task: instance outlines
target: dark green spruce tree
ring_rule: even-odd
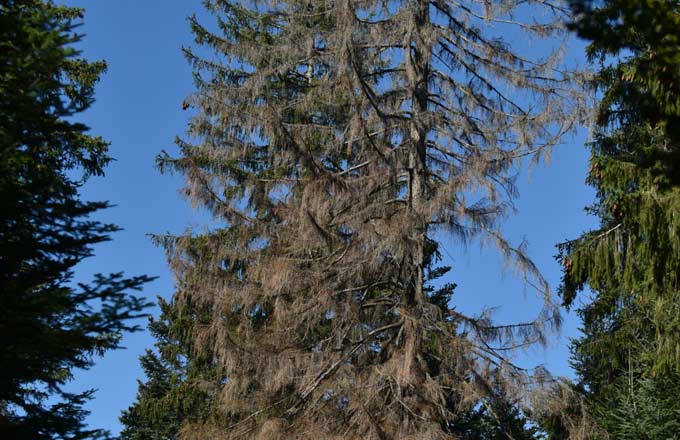
[[[156,339],[155,350],[148,350],[141,358],[141,364],[147,379],[140,383],[136,400],[123,414],[120,419],[124,427],[120,437],[124,440],[169,440],[178,438],[184,424],[204,420],[210,417],[223,379],[213,360],[215,353],[209,349],[199,350],[193,336],[200,327],[210,324],[210,308],[202,304],[183,300],[182,289],[190,288],[190,280],[180,279],[174,299],[169,302],[159,299],[161,314],[157,320],[150,319],[149,330]],[[172,256],[179,245],[182,249],[181,264],[185,266],[194,266],[202,259],[208,258],[211,252],[203,237],[194,237],[179,244],[174,237],[162,236],[156,238],[159,245],[164,246]],[[231,240],[228,230],[215,235],[226,244]],[[233,266],[238,270],[238,262]]]
[[[141,358],[141,364],[147,379],[139,384],[139,391],[135,402],[120,418],[124,428],[120,438],[127,440],[161,440],[177,438],[183,423],[201,419],[207,416],[220,385],[217,369],[212,365],[209,353],[196,353],[192,348],[191,334],[193,327],[201,322],[200,314],[186,306],[179,307],[176,302],[166,302],[160,299],[161,315],[158,320],[152,320],[149,326],[150,333],[157,339],[156,345],[157,353],[149,349]]]
[[[107,435],[105,431],[85,427],[84,419],[88,413],[82,406],[92,397],[92,391],[73,394],[63,390],[76,370],[90,367],[95,357],[110,349],[119,347],[122,332],[138,328],[130,320],[142,314],[147,302],[129,293],[150,279],[145,276],[126,278],[121,274],[97,275],[91,284],[72,285],[73,268],[92,253],[92,245],[106,240],[118,227],[88,219],[89,215],[109,206],[104,202],[85,202],[80,200],[78,190],[86,177],[101,174],[109,160],[106,141],[86,134],[89,128],[75,120],[75,116],[92,105],[94,87],[106,66],[104,62],[89,62],[81,58],[72,46],[80,40],[75,28],[82,18],[82,11],[39,0],[0,0],[0,230],[0,389],[0,438],[29,440],[99,438]]]
[[[580,36],[590,41],[588,56],[600,67],[593,86],[603,96],[596,117],[588,181],[597,191],[597,199],[588,211],[600,218],[600,227],[560,246],[558,257],[563,264],[564,276],[561,294],[566,306],[578,308],[582,323],[583,336],[572,343],[573,363],[579,378],[577,387],[585,395],[586,409],[604,432],[614,439],[680,439],[680,4],[674,0],[608,0],[603,2],[573,1],[574,28]],[[593,291],[592,297],[578,301],[578,293],[587,288]]]

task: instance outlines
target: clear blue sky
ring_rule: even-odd
[[[183,98],[192,91],[191,72],[180,51],[181,46],[193,43],[185,17],[201,11],[200,0],[66,0],[65,4],[86,7],[85,25],[79,30],[86,35],[81,47],[89,59],[107,59],[110,68],[98,87],[94,107],[80,118],[91,126],[93,134],[100,135],[112,142],[111,154],[118,160],[108,167],[106,177],[90,180],[83,190],[84,199],[109,200],[117,206],[99,215],[99,219],[121,225],[125,230],[114,235],[113,241],[97,246],[96,255],[81,264],[76,271],[77,280],[89,280],[94,273],[124,270],[128,275],[145,274],[159,276],[158,280],[146,286],[143,293],[149,298],[171,297],[174,282],[165,264],[163,252],[150,243],[147,233],[180,232],[188,227],[202,228],[206,217],[194,211],[178,194],[182,177],[161,176],[154,167],[154,158],[163,148],[174,153],[173,137],[183,134],[187,115],[180,109]],[[584,184],[588,154],[583,146],[585,131],[554,150],[551,165],[542,165],[519,177],[520,198],[516,205],[518,212],[509,218],[503,229],[515,244],[525,237],[530,243],[529,253],[555,289],[561,272],[554,259],[555,243],[574,237],[594,225],[594,219],[586,217],[582,208],[593,200],[593,191]],[[482,249],[474,243],[465,248],[448,241],[445,252],[452,260],[451,280],[459,284],[454,301],[461,311],[474,312],[484,306],[499,306],[497,320],[507,322],[530,318],[540,309],[541,301],[509,272],[504,274],[502,261],[492,249]],[[99,389],[94,400],[86,407],[93,412],[88,421],[95,427],[106,428],[117,434],[120,430],[119,415],[134,399],[138,380],[143,376],[137,358],[154,343],[147,331],[125,336],[123,343],[128,349],[108,353],[90,371],[78,372],[72,390]],[[576,335],[578,323],[575,315],[565,313],[562,333],[554,336],[548,350],[533,349],[520,360],[523,365],[544,364],[556,375],[570,375],[566,345],[570,336]]]

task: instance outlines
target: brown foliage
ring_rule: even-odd
[[[211,305],[215,321],[195,336],[214,352],[226,381],[211,429],[218,425],[221,438],[454,439],[451,425],[458,413],[472,407],[502,383],[503,392],[517,395],[535,381],[506,358],[509,349],[544,339],[544,329],[559,322],[545,282],[522,250],[511,247],[494,225],[511,203],[513,169],[525,155],[538,160],[574,125],[583,108],[573,75],[560,69],[557,53],[532,61],[517,54],[488,31],[490,24],[539,37],[559,34],[560,8],[542,1],[534,5],[546,11],[544,24],[526,24],[513,21],[514,1],[485,2],[441,0],[377,1],[208,1],[222,27],[214,32],[192,19],[197,41],[215,51],[210,61],[187,52],[197,71],[198,92],[187,100],[197,111],[188,131],[193,142],[181,142],[182,158],[162,158],[159,165],[182,172],[187,178],[186,194],[194,203],[208,208],[222,227],[203,235],[199,252],[180,243],[169,250],[181,293]],[[464,317],[447,304],[449,291],[437,302],[427,280],[435,277],[438,244],[435,238],[447,233],[464,240],[476,237],[492,240],[522,274],[546,295],[546,310],[532,323],[494,327],[486,316]]]

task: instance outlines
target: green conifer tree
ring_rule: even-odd
[[[573,1],[574,27],[581,36],[590,40],[588,55],[601,66],[593,86],[603,94],[596,117],[588,181],[597,191],[597,201],[588,210],[599,217],[601,226],[559,246],[564,275],[561,294],[567,306],[575,306],[578,292],[589,286],[594,296],[578,308],[584,335],[573,343],[573,361],[579,380],[578,388],[584,393],[592,416],[613,439],[644,439],[679,438],[680,395],[677,386],[680,370],[680,199],[680,35],[680,8],[677,1],[653,0],[609,0],[603,2]]]
[[[77,192],[82,182],[77,176],[101,175],[109,160],[106,141],[86,134],[89,128],[73,119],[92,104],[95,83],[106,67],[104,62],[89,62],[79,57],[72,45],[81,39],[75,32],[83,11],[38,0],[0,0],[0,7],[0,234],[0,439],[79,439],[105,437],[105,431],[86,428],[84,404],[94,392],[68,393],[63,388],[76,370],[90,367],[95,356],[118,347],[122,332],[137,329],[130,321],[141,314],[147,303],[130,293],[150,279],[144,276],[125,278],[121,274],[97,275],[92,284],[73,286],[73,267],[92,254],[92,245],[106,240],[117,227],[88,219],[89,215],[108,206],[106,202],[82,202]]]
[[[151,333],[157,340],[156,345],[157,353],[149,349],[141,358],[141,364],[146,376],[146,381],[139,384],[139,390],[135,403],[123,413],[121,419],[124,429],[121,434],[121,440],[161,440],[178,438],[183,423],[206,419],[219,389],[219,377],[211,362],[212,358],[204,354],[197,354],[191,348],[191,328],[201,322],[200,316],[185,306],[180,307],[175,303],[159,300],[161,315],[158,320],[152,320],[149,327]]]
[[[203,326],[210,325],[211,309],[204,303],[197,303],[181,293],[183,289],[192,288],[190,279],[179,277],[175,299],[169,302],[159,299],[161,314],[158,320],[151,319],[149,327],[151,334],[156,338],[155,351],[149,350],[141,357],[141,363],[147,379],[139,382],[139,389],[135,402],[120,416],[124,428],[121,435],[121,440],[165,440],[179,438],[184,424],[209,419],[213,413],[222,384],[223,377],[214,362],[215,353],[205,346],[198,347],[193,335]],[[206,237],[200,236],[182,239],[180,243],[172,236],[157,236],[157,243],[165,247],[172,258],[178,258],[177,247],[181,248],[181,264],[192,267],[209,257],[213,248],[206,246]],[[214,239],[226,244],[231,240],[228,229],[213,232]],[[179,260],[175,259],[171,263],[179,264]]]
[[[548,296],[543,314],[530,323],[502,326],[492,325],[487,314],[471,317],[457,312],[452,302],[453,286],[436,282],[450,268],[438,266],[441,234],[451,234],[463,240],[478,237],[491,240],[546,295],[545,282],[521,249],[509,246],[496,226],[514,197],[513,171],[523,156],[538,159],[572,127],[583,109],[571,75],[561,67],[557,53],[538,61],[523,57],[491,30],[489,24],[536,38],[560,33],[561,8],[546,2],[536,2],[542,21],[518,22],[516,16],[526,16],[522,1],[487,2],[438,0],[380,1],[213,1],[204,2],[217,19],[216,27],[190,20],[197,42],[213,54],[186,52],[195,69],[197,92],[184,103],[195,111],[187,140],[180,140],[181,158],[160,157],[160,169],[180,172],[187,177],[186,194],[193,202],[208,209],[234,236],[225,242],[221,228],[197,236],[207,248],[194,256],[191,234],[171,240],[170,261],[179,283],[176,304],[197,304],[210,310],[209,324],[193,327],[194,350],[211,352],[222,381],[211,415],[182,427],[183,438],[334,439],[441,439],[458,437],[457,428],[476,408],[502,425],[495,400],[514,402],[532,379],[508,359],[511,349],[545,339],[545,329],[558,321]]]

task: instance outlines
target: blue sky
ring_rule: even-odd
[[[154,158],[162,150],[177,152],[172,140],[184,131],[187,114],[181,110],[181,102],[192,90],[191,72],[181,53],[181,47],[193,43],[185,17],[202,11],[199,0],[67,0],[65,4],[86,7],[85,25],[79,31],[87,35],[80,46],[89,59],[106,59],[110,67],[98,87],[94,106],[79,119],[92,127],[92,132],[112,142],[110,153],[117,160],[107,168],[107,176],[90,180],[82,190],[83,198],[90,200],[108,200],[117,205],[96,218],[120,225],[125,230],[115,234],[112,241],[97,246],[95,256],[82,263],[76,270],[76,280],[87,281],[94,273],[124,271],[129,275],[146,274],[160,277],[145,287],[143,294],[151,299],[172,296],[173,282],[161,250],[153,246],[147,237],[148,233],[180,232],[187,228],[202,228],[207,219],[178,194],[182,177],[162,175],[154,168]],[[595,220],[586,216],[582,208],[593,200],[593,191],[585,185],[588,152],[583,146],[587,132],[583,131],[555,149],[549,165],[542,164],[519,177],[520,199],[516,202],[517,213],[509,217],[503,228],[513,244],[527,238],[530,254],[554,289],[559,284],[560,270],[554,259],[555,243],[574,237],[595,224]],[[464,246],[448,240],[445,244],[445,255],[453,267],[450,278],[459,285],[454,300],[461,311],[473,313],[485,306],[498,306],[497,320],[508,322],[530,318],[541,308],[541,300],[509,272],[504,272],[502,260],[492,248],[481,248],[476,242]],[[86,407],[93,412],[88,421],[92,426],[106,428],[116,433],[120,430],[119,415],[134,399],[138,380],[143,376],[137,358],[154,343],[147,331],[125,336],[123,344],[128,349],[107,353],[92,370],[77,372],[71,390],[98,389],[95,399]],[[563,312],[565,320],[561,333],[554,336],[547,350],[536,348],[523,355],[519,360],[523,365],[544,364],[556,375],[570,375],[567,347],[568,338],[576,335],[578,323],[574,313]],[[581,46],[576,42],[571,52],[578,59]]]

